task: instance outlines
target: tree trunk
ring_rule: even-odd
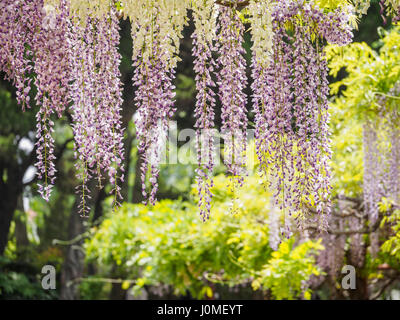
[[[60,299],[65,300],[74,300],[78,298],[77,285],[74,281],[77,279],[82,277],[84,268],[84,254],[81,247],[83,241],[79,241],[73,244],[72,244],[67,247],[67,252],[62,271],[61,278],[61,286]],[[76,209],[72,211],[69,221],[69,226],[68,233],[69,239],[73,239],[84,232],[83,218],[81,218],[76,208],[77,204],[73,207]],[[75,202],[79,204],[79,198]]]
[[[66,251],[66,255],[61,275],[61,281],[60,300],[74,300],[79,299],[78,284],[77,279],[82,278],[84,271],[84,261],[85,255],[82,246],[83,238],[68,245]],[[68,237],[70,241],[81,235],[85,232],[85,225],[84,227],[85,218],[80,217],[78,206],[80,202],[80,197],[78,194],[75,201],[74,209],[71,213],[68,230]],[[93,180],[89,182],[88,187],[91,192],[92,199],[89,199],[88,205],[93,208],[93,206],[96,202],[99,195],[99,191],[96,185],[96,181]]]
[[[15,210],[17,205],[17,201],[16,197],[11,196],[11,198],[6,195],[3,192],[0,201],[0,255],[3,255],[7,245],[9,232],[11,223],[13,216]]]
[[[141,179],[141,173],[140,169],[143,162],[142,157],[139,153],[137,159],[135,166],[135,178],[132,193],[131,200],[132,198],[132,203],[141,203],[143,200],[142,190]]]
[[[29,241],[27,233],[26,220],[27,219],[23,205],[23,198],[22,194],[21,194],[18,199],[17,204],[17,210],[22,213],[20,214],[14,218],[15,226],[15,233],[17,252],[21,253],[19,254],[24,254],[25,249],[29,246]]]
[[[109,295],[109,299],[112,300],[125,300],[126,298],[127,291],[123,289],[122,290],[121,283],[112,283],[112,287]]]
[[[22,189],[21,176],[18,172],[18,168],[7,167],[8,177],[7,182],[3,181],[2,177],[0,177],[0,243],[0,255],[3,255],[5,249],[7,245],[10,227],[13,216],[18,204],[18,199],[22,193]]]

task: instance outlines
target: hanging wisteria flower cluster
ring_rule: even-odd
[[[61,118],[68,104],[68,84],[69,80],[68,41],[67,37],[68,27],[68,17],[69,13],[66,1],[60,1],[60,5],[57,8],[50,5],[44,6],[38,14],[41,14],[40,20],[42,21],[34,35],[33,49],[34,53],[34,71],[36,75],[35,82],[37,89],[37,93],[35,100],[40,107],[39,111],[36,116],[37,124],[37,138],[36,149],[38,162],[36,164],[39,179],[43,181],[43,185],[39,183],[39,191],[43,198],[48,200],[50,195],[51,189],[54,183],[55,173],[54,139],[52,135],[54,123],[51,116],[54,114]]]
[[[327,96],[329,92],[328,86],[326,61],[323,56],[323,46],[327,42],[344,45],[350,42],[352,37],[348,23],[349,18],[344,11],[337,11],[325,14],[319,9],[303,2],[284,1],[273,5],[272,16],[273,46],[269,67],[263,68],[255,57],[253,61],[254,94],[253,99],[256,124],[257,152],[263,173],[266,169],[272,177],[269,184],[275,192],[276,204],[290,216],[294,213],[298,224],[302,223],[303,212],[309,212],[309,208],[315,208],[321,229],[326,229],[326,216],[330,211],[329,197],[330,193],[330,172],[329,168],[330,152],[330,144],[328,124],[329,118]],[[290,231],[286,230],[289,236]]]
[[[64,0],[6,1],[1,3],[1,49],[0,53],[1,69],[16,84],[18,101],[24,106],[29,106],[32,77],[37,90],[35,101],[39,108],[37,115],[37,140],[36,145],[37,161],[36,165],[38,178],[42,181],[39,185],[39,191],[45,200],[49,199],[55,176],[54,121],[56,117],[61,117],[67,113],[71,115],[75,142],[76,165],[79,177],[82,181],[81,191],[82,197],[80,212],[85,217],[90,210],[85,201],[90,197],[87,183],[90,178],[96,176],[101,188],[103,172],[107,175],[114,194],[114,202],[116,206],[121,198],[118,182],[123,180],[123,175],[119,174],[123,170],[121,166],[123,158],[123,131],[121,127],[120,111],[122,102],[122,89],[119,70],[120,56],[118,52],[119,38],[119,23],[116,10],[111,2],[106,5],[96,4],[89,6],[75,0],[70,1]]]
[[[32,80],[29,76],[33,69],[32,59],[33,55],[34,41],[36,30],[40,28],[43,16],[43,5],[42,1],[30,0],[25,1],[19,0],[5,0],[0,2],[0,70],[6,73],[6,78],[13,82],[17,90],[17,101],[21,104],[23,109],[27,106],[29,107],[30,99],[29,95]]]
[[[384,196],[390,198],[394,203],[398,204],[400,200],[400,122],[400,115],[398,109],[398,100],[400,96],[400,82],[396,82],[393,87],[389,90],[387,95],[378,95],[377,102],[380,107],[379,116],[374,122],[368,121],[365,130],[376,137],[374,144],[372,144],[368,141],[364,141],[364,148],[366,157],[371,159],[364,162],[364,175],[370,176],[370,180],[375,179],[374,184],[380,184],[380,190],[376,190],[369,192],[364,191],[364,196],[372,195],[377,198]],[[377,166],[381,167],[380,171],[373,169]],[[374,172],[375,176],[371,177]]]
[[[400,94],[400,86],[398,82],[384,95],[377,93],[376,102],[378,107],[376,117],[367,116],[364,123],[363,130],[364,165],[363,184],[363,200],[338,197],[338,209],[329,217],[329,233],[324,234],[322,243],[325,248],[318,257],[318,264],[329,276],[333,281],[341,275],[341,269],[344,264],[350,264],[357,268],[362,268],[365,264],[365,259],[368,247],[371,258],[376,258],[382,244],[384,229],[378,227],[382,219],[379,204],[384,197],[397,206],[399,200],[400,144],[399,116],[397,108],[397,100]],[[312,279],[312,285],[316,286],[324,277]]]
[[[195,26],[195,30],[192,36],[193,42],[194,70],[196,73],[196,87],[197,91],[195,115],[197,120],[195,125],[196,129],[197,160],[198,162],[197,176],[200,214],[204,219],[208,218],[211,208],[211,201],[212,195],[210,190],[213,186],[212,173],[214,166],[213,139],[214,119],[215,113],[214,109],[216,104],[215,92],[211,89],[216,86],[212,78],[212,74],[216,68],[216,63],[213,57],[215,33],[216,27],[216,18],[215,5],[213,0],[196,0],[199,2],[193,8],[193,18]]]
[[[244,170],[246,165],[247,125],[247,113],[246,106],[247,98],[244,90],[247,84],[246,69],[246,62],[244,58],[245,51],[243,47],[243,42],[244,26],[241,20],[236,13],[234,6],[221,8],[218,28],[217,43],[219,56],[216,63],[221,67],[217,75],[221,105],[222,133],[225,142],[224,151],[224,162],[228,171],[232,176],[232,189],[235,197],[234,191],[237,186],[241,186],[243,182]]]
[[[174,87],[173,82],[179,49],[179,41],[185,22],[186,10],[188,1],[173,1],[169,3],[165,1],[150,1],[150,6],[147,1],[127,2],[127,11],[132,23],[132,37],[134,41],[133,56],[133,65],[135,69],[133,83],[137,88],[135,99],[138,112],[135,122],[138,142],[138,148],[143,160],[141,167],[142,194],[151,204],[155,204],[158,185],[157,181],[164,142],[167,136],[169,120],[174,112]],[[149,171],[151,188],[149,195],[146,189],[146,176]]]
[[[352,40],[351,21],[355,7],[339,6],[334,11],[318,7],[315,1],[304,0],[262,1],[166,0],[87,1],[75,0],[35,0],[19,1],[3,0],[0,5],[0,68],[17,87],[17,99],[23,106],[28,105],[32,79],[38,90],[35,101],[40,108],[37,117],[37,170],[41,183],[38,191],[48,200],[55,176],[53,127],[55,119],[68,113],[71,117],[75,143],[76,167],[81,184],[78,188],[82,194],[81,215],[88,215],[87,201],[90,197],[87,182],[95,178],[101,188],[107,180],[112,186],[116,206],[121,199],[119,183],[123,180],[123,129],[121,125],[122,88],[119,70],[119,17],[129,17],[132,27],[135,103],[136,107],[135,124],[139,151],[142,159],[141,172],[143,195],[147,202],[155,204],[161,159],[170,120],[174,113],[174,80],[183,28],[187,22],[188,10],[192,12],[195,30],[192,36],[197,95],[194,113],[196,117],[199,203],[201,216],[207,220],[211,209],[213,167],[213,135],[217,97],[221,104],[221,129],[224,139],[224,161],[235,188],[244,183],[248,121],[247,116],[247,70],[244,46],[245,21],[239,11],[244,8],[252,39],[252,111],[254,115],[256,147],[262,176],[274,193],[274,202],[287,216],[285,232],[289,237],[290,215],[301,228],[306,220],[318,224],[321,230],[325,230],[330,209],[330,152],[327,67],[323,51],[326,43],[345,45]],[[369,1],[356,1],[356,12],[364,13],[368,7]],[[312,218],[307,215],[311,212],[317,213]]]
[[[400,116],[397,109],[397,100],[400,95],[400,84],[398,81],[389,91],[387,95],[378,95],[376,101],[377,105],[379,106],[378,117],[366,119],[363,129],[364,166],[363,189],[364,212],[371,224],[379,223],[379,204],[383,198],[387,198],[393,204],[398,205],[399,201],[400,189]],[[380,248],[379,235],[380,229],[371,233],[371,252],[374,257]]]
[[[253,111],[255,115],[255,134],[257,153],[260,166],[260,171],[262,175],[267,176],[268,167],[266,161],[265,155],[267,154],[267,146],[264,135],[267,129],[266,122],[262,119],[265,112],[265,107],[267,103],[267,95],[265,94],[268,87],[265,70],[267,70],[271,61],[271,57],[273,45],[273,32],[272,28],[271,1],[260,2],[252,0],[249,4],[250,20],[252,29],[251,29],[253,45],[252,49],[253,53],[252,62],[252,75],[253,81],[252,86],[253,96],[252,100],[253,104]]]
[[[109,181],[113,188],[115,206],[121,198],[119,181],[123,181],[123,174],[118,175],[118,169],[124,170],[121,166],[123,159],[123,140],[120,115],[122,100],[122,93],[119,69],[120,56],[118,52],[119,34],[118,20],[116,16],[116,11],[112,9],[107,15],[98,18],[94,15],[88,16],[86,21],[81,21],[77,23],[71,23],[69,34],[71,79],[72,84],[70,90],[71,108],[75,141],[75,149],[77,161],[76,167],[82,183],[80,187],[82,195],[81,211],[83,215],[87,214],[88,208],[85,201],[90,197],[87,181],[94,176],[97,178],[99,187],[102,187],[103,171],[107,174]]]
[[[364,159],[364,170],[363,183],[364,201],[365,211],[373,223],[377,220],[379,212],[378,203],[384,194],[383,184],[383,169],[381,160],[378,143],[379,143],[375,125],[377,125],[371,121],[364,124],[363,131]]]

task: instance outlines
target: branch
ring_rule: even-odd
[[[83,239],[87,237],[88,237],[89,233],[88,231],[81,234],[80,234],[74,238],[70,240],[65,240],[53,239],[52,244],[55,245],[71,245],[79,242]]]
[[[340,213],[333,211],[331,214],[337,217],[344,218],[348,217],[355,216],[360,219],[364,218],[363,217],[363,216],[359,214],[356,210],[350,209],[346,209],[345,208],[344,213]]]
[[[363,229],[346,230],[342,230],[334,229],[328,230],[328,233],[336,235],[344,235],[361,234],[369,233],[372,231],[366,228],[361,228]]]
[[[75,283],[80,282],[96,282],[113,283],[125,283],[123,282],[130,283],[134,283],[133,284],[137,282],[136,280],[127,280],[121,279],[103,278],[77,278],[72,280],[67,283],[67,286],[70,286]]]
[[[386,284],[384,284],[381,288],[375,295],[371,297],[371,300],[375,300],[379,298],[383,293],[396,279],[394,278],[390,279],[389,279]]]
[[[359,204],[360,204],[364,201],[363,200],[359,198],[349,197],[342,195],[338,195],[334,197],[333,198],[333,199],[349,201],[349,202],[353,202]]]
[[[227,1],[221,0],[215,0],[216,4],[223,6],[230,7],[234,7],[238,9],[241,9],[249,5],[250,0],[247,0],[240,2]]]
[[[338,235],[343,235],[362,234],[366,234],[371,233],[377,230],[379,226],[379,218],[376,223],[370,228],[353,229],[347,230],[332,229],[328,229],[327,232],[331,234]],[[310,225],[305,229],[317,229],[319,228],[315,225]]]
[[[333,211],[331,214],[337,217],[344,218],[352,216],[354,216],[360,219],[362,219],[365,217],[353,208],[350,208],[350,207],[343,210],[344,213],[337,212]],[[317,212],[314,208],[307,206],[306,207],[311,213],[316,214],[317,214]]]
[[[379,227],[381,222],[381,218],[379,219],[377,219],[375,223],[368,228],[364,228],[356,230],[328,230],[329,233],[334,234],[340,235],[345,234],[349,235],[354,234],[367,234],[375,232]]]
[[[365,212],[361,213],[360,213],[356,210],[352,208],[348,208],[343,211],[345,211],[349,212],[350,215],[354,215],[356,217],[360,219],[362,219],[366,218],[366,214]]]

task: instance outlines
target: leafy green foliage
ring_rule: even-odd
[[[386,218],[383,222],[384,223],[388,223],[392,225],[392,228],[394,235],[384,242],[382,246],[382,252],[387,254],[391,256],[396,259],[398,264],[400,264],[400,210],[394,210],[394,211],[391,216]]]
[[[294,248],[294,240],[293,238],[285,242],[281,243],[277,251],[272,253],[272,257],[264,267],[257,273],[257,277],[252,283],[253,288],[257,290],[260,286],[271,289],[272,295],[278,299],[292,299],[302,294],[306,300],[311,298],[311,290],[304,290],[303,284],[313,275],[317,276],[321,274],[320,270],[315,265],[315,261],[313,255],[324,249],[320,242],[315,242],[307,241]]]
[[[396,27],[390,33],[380,28],[382,36],[381,41],[382,45],[378,53],[365,43],[354,43],[345,47],[329,46],[326,51],[329,62],[330,74],[335,77],[344,68],[348,75],[344,79],[337,81],[331,85],[332,90],[331,94],[342,94],[335,100],[334,107],[343,111],[343,115],[350,119],[363,119],[376,116],[379,112],[380,107],[377,103],[377,97],[387,95],[389,91],[400,78],[400,58],[398,44],[400,40],[400,27]]]
[[[170,285],[176,294],[185,294],[187,290],[197,299],[212,295],[211,283],[216,282],[231,285],[248,282],[252,276],[262,289],[271,290],[273,296],[289,299],[299,296],[302,292],[302,282],[318,272],[313,259],[309,254],[322,248],[318,243],[306,242],[295,248],[293,241],[283,242],[276,253],[269,246],[268,220],[270,195],[258,181],[258,177],[250,176],[243,189],[238,191],[236,203],[239,212],[235,215],[230,214],[232,191],[227,186],[229,179],[221,175],[217,177],[213,191],[215,198],[210,221],[201,224],[195,203],[191,202],[164,200],[151,207],[125,204],[121,210],[105,219],[99,227],[92,228],[92,237],[86,243],[87,260],[106,266],[116,263],[119,269],[119,273],[130,279],[137,279],[132,291],[137,293],[145,286]]]
[[[335,192],[353,196],[361,195],[363,163],[362,126],[367,120],[385,125],[385,117],[393,110],[399,110],[399,97],[392,95],[391,91],[398,83],[400,79],[400,26],[388,31],[378,27],[380,38],[374,45],[376,50],[364,43],[355,43],[343,48],[332,46],[328,47],[326,52],[329,61],[330,73],[335,77],[345,72],[347,76],[331,84],[331,93],[336,96],[331,106],[332,113],[333,143],[333,164]],[[389,265],[392,269],[398,269],[400,264],[400,215],[397,203],[388,198],[382,198],[378,206],[383,217],[380,228],[381,236],[385,235],[386,239],[381,239],[383,244],[379,253],[374,259],[368,253],[366,266],[364,272],[370,278],[382,278],[384,273],[376,268],[381,264]],[[389,140],[385,131],[380,129],[377,133],[382,141],[382,150],[390,150]]]
[[[365,43],[353,43],[345,47],[328,46],[326,50],[331,76],[339,78],[331,84],[331,92],[335,97],[331,104],[332,119],[331,124],[333,131],[332,141],[333,157],[332,161],[334,193],[339,194],[345,194],[349,196],[356,196],[362,194],[363,164],[362,126],[366,119],[376,119],[381,117],[382,106],[378,102],[378,98],[388,97],[388,108],[397,108],[398,99],[388,96],[390,90],[400,78],[400,58],[398,44],[400,40],[400,27],[396,27],[390,32],[380,29],[380,51],[376,51]],[[344,72],[348,75],[343,78],[338,77]]]
[[[344,194],[351,197],[358,197],[362,192],[363,170],[363,156],[362,133],[362,126],[360,122],[351,118],[346,115],[345,100],[337,100],[332,105],[331,109],[332,117],[331,123],[332,133],[332,174],[333,196],[340,194]]]
[[[44,290],[41,286],[40,275],[37,271],[30,268],[24,270],[23,266],[14,264],[9,260],[3,257],[0,257],[0,299],[37,299],[46,300],[55,298],[55,292],[51,290]]]

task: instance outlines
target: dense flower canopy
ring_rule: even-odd
[[[221,101],[222,130],[225,137],[224,160],[234,188],[241,186],[245,174],[246,130],[248,126],[245,89],[247,82],[243,43],[245,24],[249,23],[252,42],[252,110],[255,115],[255,135],[261,177],[274,192],[274,202],[288,218],[293,217],[301,229],[310,221],[322,230],[326,230],[330,211],[330,151],[327,66],[323,48],[328,44],[345,45],[351,42],[357,16],[366,13],[370,1],[284,0],[217,1],[211,0],[125,0],[121,1],[45,0],[3,0],[0,4],[0,69],[17,88],[17,99],[23,108],[29,107],[32,83],[37,87],[35,102],[40,108],[37,117],[37,170],[40,183],[39,191],[48,201],[55,177],[53,128],[55,117],[61,117],[67,109],[71,112],[75,144],[76,168],[81,184],[81,214],[86,217],[89,209],[85,202],[90,197],[87,182],[93,177],[101,188],[105,178],[113,186],[114,206],[121,200],[119,183],[123,180],[123,129],[121,123],[122,88],[118,66],[120,62],[118,20],[124,17],[130,19],[133,44],[133,57],[136,115],[135,122],[139,150],[142,158],[141,176],[144,196],[149,203],[155,204],[162,143],[167,134],[169,121],[174,115],[174,79],[179,56],[180,39],[189,16],[193,17],[195,30],[192,36],[197,99],[195,111],[197,135],[199,208],[203,219],[208,219],[212,200],[213,142],[214,117],[217,97]],[[382,14],[399,15],[400,4],[398,0],[381,1]],[[373,132],[366,130],[365,140],[373,140]],[[284,233],[290,235],[289,222]]]

